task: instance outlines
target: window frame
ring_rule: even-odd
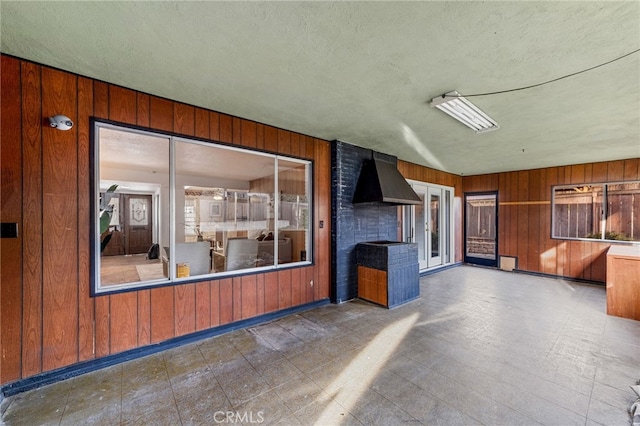
[[[102,295],[184,284],[245,275],[253,275],[273,271],[311,266],[315,265],[315,244],[314,225],[315,221],[314,174],[314,160],[253,148],[243,147],[219,141],[194,137],[102,119],[90,117],[90,164],[89,168],[90,194],[90,277],[91,281],[90,292],[92,297]],[[259,266],[233,271],[216,272],[212,270],[207,274],[184,277],[177,277],[174,262],[168,262],[169,276],[164,279],[127,282],[129,283],[101,285],[101,260],[99,226],[100,202],[100,153],[99,128],[104,128],[141,135],[168,139],[169,197],[161,203],[168,203],[169,219],[169,246],[171,251],[175,252],[177,228],[176,197],[178,189],[176,185],[176,148],[178,143],[186,143],[238,152],[253,155],[264,156],[273,160],[274,194],[279,194],[278,168],[279,160],[305,165],[305,189],[308,200],[308,222],[305,230],[305,259],[286,263],[278,263],[276,258],[273,265]],[[274,231],[274,250],[277,255],[278,248],[278,234],[287,230],[279,227],[276,219]],[[280,197],[273,197],[276,213],[280,205]],[[161,209],[167,204],[158,204],[157,209]]]
[[[606,236],[609,217],[608,206],[608,186],[624,184],[640,184],[640,180],[631,180],[629,181],[595,182],[585,183],[552,185],[551,190],[551,207],[550,211],[551,217],[551,226],[550,233],[551,239],[562,240],[566,240],[607,243],[612,243],[634,245],[640,245],[640,241],[632,240],[606,239]],[[602,187],[602,200],[601,211],[600,238],[575,237],[565,236],[560,236],[556,235],[556,191],[559,189],[569,189],[581,186]],[[598,219],[594,217],[593,220]]]

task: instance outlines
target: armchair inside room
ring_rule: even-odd
[[[165,272],[165,276],[168,276],[168,263],[170,260],[175,264],[189,263],[189,275],[192,276],[208,274],[210,270],[211,259],[210,254],[210,243],[206,241],[202,242],[178,243],[175,244],[175,257],[170,252],[169,247],[163,247],[166,254],[162,259],[163,263],[163,269]]]
[[[240,238],[228,238],[225,249],[225,259],[224,271],[229,271],[252,268],[256,266],[258,251],[258,241],[254,239]]]
[[[274,264],[274,240],[263,240],[258,242],[258,266],[268,266]],[[278,240],[278,264],[280,264],[292,262],[292,242],[290,237],[284,237]]]

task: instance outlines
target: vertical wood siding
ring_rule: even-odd
[[[551,239],[551,208],[552,186],[565,184],[598,183],[610,181],[631,181],[640,179],[639,158],[624,160],[581,164],[514,172],[510,172],[463,177],[463,192],[498,191],[499,197],[499,255],[518,257],[518,268],[528,271],[601,282],[606,280],[606,252],[611,243],[555,239]]]
[[[79,323],[78,338],[78,361],[93,359],[95,330],[94,325],[94,315],[95,311],[94,300],[81,296],[88,293],[91,287],[90,270],[90,219],[91,201],[90,194],[86,190],[90,185],[90,162],[88,156],[78,154],[78,186],[77,190],[78,204],[78,291],[78,319]],[[78,117],[91,115],[93,111],[93,84],[91,80],[84,78],[78,78]],[[76,125],[78,129],[78,153],[89,152],[90,140],[90,124],[86,121],[78,122],[76,119]]]
[[[22,113],[21,90],[21,65],[15,61],[3,61],[0,68],[1,128],[2,146],[0,150],[2,207],[0,214],[2,222],[18,223],[20,236],[24,236],[22,203],[30,203],[31,194],[23,201],[22,174],[24,169],[21,142],[21,117]],[[22,320],[22,294],[23,288],[22,261],[24,250],[21,239],[12,239],[2,238],[0,242],[1,255],[0,260],[0,312],[1,328],[0,343],[2,347],[0,354],[0,371],[3,381],[21,378],[22,362],[21,356]],[[36,295],[32,280],[40,272],[33,270],[26,273],[30,285],[27,295],[29,302],[37,306],[39,300]],[[40,347],[40,334],[27,333],[27,345],[36,348]],[[39,368],[40,359],[36,360],[30,359],[28,368]],[[39,148],[37,140],[33,145]],[[29,215],[28,221],[32,221],[33,217]],[[36,235],[36,242],[42,240]],[[29,266],[34,267],[33,261]],[[31,306],[25,308],[32,310]],[[37,317],[33,322],[38,322]]]
[[[77,197],[78,179],[77,166],[78,152],[77,135],[78,129],[75,127],[67,131],[42,131],[42,174],[43,228],[42,233],[43,249],[42,264],[43,268],[42,293],[43,302],[42,317],[42,367],[44,371],[55,369],[78,361],[78,243],[78,220]],[[41,76],[42,99],[41,110],[43,117],[64,113],[77,122],[77,77],[57,70],[42,67]]]
[[[330,149],[328,142],[223,114],[179,103],[9,57],[1,56],[1,106],[2,222],[16,222],[19,226],[19,239],[1,239],[1,332],[0,384],[7,383],[76,363],[163,341],[178,336],[329,297],[330,237]],[[90,297],[90,168],[89,159],[90,117],[102,118],[192,136],[314,160],[314,266],[109,295]],[[75,122],[73,129],[65,132],[49,129],[45,117],[64,113]],[[324,220],[324,228],[317,227],[320,220]]]
[[[23,300],[22,331],[27,334],[22,336],[22,375],[28,376],[40,371],[42,367],[40,353],[42,345],[42,329],[40,325],[42,320],[42,269],[40,260],[42,256],[42,137],[39,124],[43,121],[40,111],[35,108],[41,104],[40,68],[32,64],[23,64],[21,68],[22,88],[22,149],[23,153],[22,168],[22,197],[23,201],[22,210],[23,217],[22,230]],[[4,201],[6,193],[3,186],[2,197],[2,209],[7,208]],[[4,135],[5,127],[4,121],[1,128]],[[3,155],[6,150],[3,143],[2,151]],[[3,157],[2,168],[6,164]],[[3,286],[5,285],[3,268]],[[3,247],[3,258],[6,253]],[[3,314],[2,321],[7,318]],[[9,103],[3,101],[3,106]],[[3,95],[2,99],[8,99]]]

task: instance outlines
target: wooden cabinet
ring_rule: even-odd
[[[607,253],[606,287],[607,305],[607,314],[620,317],[640,320],[640,247],[636,246],[611,246]]]
[[[358,297],[365,300],[387,307],[389,306],[388,303],[387,290],[388,286],[387,279],[387,275],[386,271],[379,270],[362,266],[358,266]]]

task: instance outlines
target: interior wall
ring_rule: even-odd
[[[606,252],[612,243],[555,239],[551,239],[551,208],[552,186],[556,185],[640,180],[640,158],[623,160],[572,165],[530,170],[463,177],[463,192],[498,191],[498,247],[499,255],[517,257],[517,268],[521,270],[599,282],[604,282],[606,278]]]
[[[1,340],[0,383],[4,384],[77,363],[164,341],[179,336],[294,306],[328,298],[330,259],[330,144],[326,141],[161,98],[2,55],[1,60],[1,126],[2,200],[1,221],[18,223],[19,238],[1,238],[0,272],[1,276],[0,303]],[[154,129],[314,160],[314,265],[274,272],[90,297],[90,189],[89,120],[92,116]],[[68,115],[76,124],[67,132],[49,128],[45,118],[57,114]]]

